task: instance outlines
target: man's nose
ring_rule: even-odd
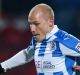
[[[36,29],[35,25],[31,25],[30,28],[32,33],[33,31],[33,34],[36,30]]]

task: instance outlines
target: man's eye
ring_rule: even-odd
[[[35,23],[36,27],[37,26],[41,23]]]

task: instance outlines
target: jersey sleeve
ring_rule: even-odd
[[[65,33],[60,40],[59,46],[60,44],[60,50],[62,51],[63,55],[76,56],[80,56],[80,40],[73,36],[67,33]]]
[[[22,50],[9,59],[1,63],[2,69],[3,67],[6,73],[6,70],[19,66],[29,62],[32,60],[33,60],[34,52],[34,47],[31,45],[30,44],[27,48]]]

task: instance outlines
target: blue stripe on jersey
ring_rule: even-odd
[[[63,75],[63,72],[54,72],[53,75]]]
[[[47,44],[46,40],[43,40],[41,44],[38,56],[44,56],[45,51]]]
[[[75,52],[79,52],[79,51],[75,49],[75,47],[79,42],[79,40],[78,40],[72,36],[68,34],[68,33],[61,30],[60,30],[54,35],[57,36],[56,41],[58,41],[67,47],[71,49],[77,51]]]
[[[33,35],[31,45],[35,46],[34,47],[34,51],[36,46],[37,41],[35,39]]]
[[[59,46],[59,42],[56,41],[56,50],[52,52],[52,57],[58,57],[62,56],[62,53]]]
[[[66,56],[65,59],[65,64],[67,71],[70,75],[72,75],[73,71],[73,69],[72,68],[75,62],[75,58],[70,56]]]
[[[33,44],[35,48],[37,42],[33,36],[32,39],[32,46]]]
[[[44,73],[38,73],[38,75],[44,75]]]

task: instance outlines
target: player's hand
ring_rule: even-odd
[[[0,74],[3,73],[4,73],[4,69],[2,67],[0,63]]]
[[[80,66],[74,66],[72,67],[76,70],[80,70]]]

